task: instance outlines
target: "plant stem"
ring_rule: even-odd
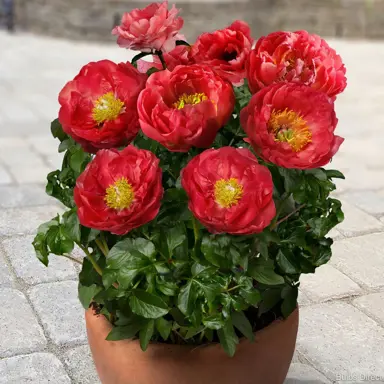
[[[156,51],[155,53],[159,58],[163,67],[164,70],[167,69],[167,68],[164,58],[162,51]]]
[[[105,248],[103,242],[99,239],[95,239],[95,242],[105,257],[107,257],[108,253]]]
[[[280,203],[276,211],[276,215],[271,224],[271,229],[275,225],[282,211],[287,200],[290,198],[291,194],[289,194],[286,196],[284,196],[286,194],[283,194],[283,198],[280,202]]]
[[[197,219],[193,216],[192,219],[194,233],[195,241],[195,247],[197,243],[198,243],[200,231],[199,231]]]
[[[104,245],[104,247],[107,252],[108,254],[109,252],[109,248],[107,242],[105,238],[104,232],[101,232],[101,238]]]
[[[238,285],[236,286],[226,290],[225,292],[229,292],[237,289],[241,287],[242,286]]]
[[[63,254],[62,256],[71,260],[72,261],[73,261],[81,265],[83,264],[82,261],[75,258],[69,255]]]
[[[275,223],[271,226],[271,230],[275,229],[277,226],[288,219],[293,215],[299,211],[304,207],[307,205],[305,204],[303,204],[301,205],[293,211],[283,218]]]

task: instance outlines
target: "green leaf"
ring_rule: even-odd
[[[234,330],[232,323],[230,319],[228,319],[224,325],[224,327],[217,331],[220,342],[226,353],[231,357],[233,357],[236,351],[236,346],[238,343],[238,338]]]
[[[76,242],[80,242],[81,238],[81,228],[76,209],[72,209],[72,210],[65,212],[62,217],[64,229],[66,233],[70,239]]]
[[[174,296],[178,293],[179,289],[177,284],[173,281],[162,280],[161,277],[157,276],[156,279],[156,285],[157,289],[165,295],[168,296]]]
[[[345,179],[345,176],[340,171],[334,170],[325,170],[327,177],[327,178],[332,179],[332,178]]]
[[[68,236],[64,230],[63,225],[53,226],[48,230],[46,237],[46,241],[51,253],[58,255],[68,254],[71,253],[74,248],[74,243]]]
[[[216,297],[220,294],[222,289],[220,285],[215,283],[209,283],[200,281],[195,279],[194,282],[200,287],[204,294],[208,302],[209,303],[213,303]]]
[[[68,137],[69,138],[64,139],[60,144],[58,148],[58,152],[61,153],[66,151],[76,145],[76,144],[72,138]]]
[[[281,300],[281,289],[268,289],[262,293],[262,301],[260,302],[259,309],[259,315],[260,315],[269,311],[277,305]]]
[[[315,178],[321,181],[326,181],[327,179],[327,174],[325,170],[318,168],[314,169],[303,171],[307,174],[313,175]]]
[[[204,326],[210,329],[214,330],[218,330],[224,327],[225,323],[222,314],[216,314],[214,315],[213,315],[203,318],[203,322]]]
[[[146,351],[149,343],[154,333],[154,330],[155,320],[150,320],[141,328],[139,334],[141,350]]]
[[[248,319],[245,315],[244,312],[240,311],[242,312],[232,312],[231,317],[233,325],[245,336],[251,341],[254,342],[255,339],[252,327]]]
[[[249,266],[248,270],[248,274],[254,278],[254,279],[260,283],[268,285],[276,285],[283,284],[285,281],[283,277],[277,274],[274,270],[274,264],[273,260],[263,260],[259,258],[255,260],[252,260]]]
[[[65,140],[68,136],[67,135],[63,130],[61,125],[58,119],[56,119],[51,122],[51,131],[52,135],[54,138],[58,138],[61,141]]]
[[[160,334],[164,341],[165,341],[168,339],[171,332],[172,327],[172,323],[171,322],[164,319],[165,318],[160,317],[155,320],[155,326],[157,330]]]
[[[106,339],[106,340],[111,341],[116,341],[128,339],[131,339],[136,336],[143,324],[139,322],[134,322],[134,323],[123,326],[115,326],[108,335]]]
[[[102,287],[100,287],[94,284],[90,286],[84,286],[80,284],[79,283],[78,292],[79,299],[84,308],[84,309],[88,309],[94,297],[101,291],[102,291]]]
[[[69,162],[72,169],[79,174],[84,171],[85,167],[90,160],[90,158],[89,154],[83,151],[81,147],[77,147],[77,148],[70,156]]]
[[[283,289],[282,294],[282,298],[284,299],[281,306],[281,310],[284,317],[285,318],[286,318],[297,308],[298,289],[299,288],[295,287],[288,286]]]
[[[255,306],[256,305],[261,301],[261,296],[260,292],[256,289],[252,287],[253,288],[248,288],[240,289],[239,293],[247,302],[248,303]]]
[[[183,314],[185,315],[189,315],[193,312],[195,305],[196,296],[196,291],[195,287],[194,282],[190,280],[185,286],[181,288],[178,298],[178,307]]]
[[[184,243],[187,239],[186,233],[186,229],[184,223],[180,223],[168,229],[166,233],[166,237],[168,249],[168,255],[171,256],[173,252],[176,248]]]
[[[280,249],[277,255],[276,260],[278,264],[284,273],[289,274],[298,274],[302,271],[300,271],[300,266],[297,260],[294,259],[294,255],[290,251],[286,250],[284,252]]]
[[[229,236],[225,235],[221,235],[215,236],[211,235],[207,235],[202,238],[201,250],[206,260],[215,266],[222,268],[228,269],[232,267],[232,262],[228,258],[230,246],[231,241]]]
[[[132,290],[132,295],[129,300],[130,306],[134,313],[145,318],[155,319],[161,317],[165,315],[170,311],[167,305],[160,296],[138,289]]]
[[[35,250],[36,255],[39,260],[47,267],[49,263],[49,258],[48,260],[49,253],[45,238],[45,234],[41,232],[39,232],[35,237],[32,244]]]

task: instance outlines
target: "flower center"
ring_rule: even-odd
[[[196,93],[188,95],[189,94],[184,93],[179,97],[178,101],[173,104],[174,108],[178,109],[178,110],[182,109],[187,105],[195,105],[200,103],[203,101],[208,100],[208,97],[203,93]]]
[[[105,198],[104,199],[108,207],[113,209],[120,210],[126,209],[130,207],[135,197],[132,185],[128,181],[125,177],[121,177],[123,178],[118,179],[115,183],[109,186],[106,190]]]
[[[298,152],[304,148],[307,144],[311,142],[312,134],[305,119],[297,113],[291,110],[286,109],[282,111],[273,111],[268,122],[269,130],[275,137],[275,141],[282,142],[286,142],[289,144],[293,151]]]
[[[231,178],[226,180],[225,179],[221,179],[216,182],[214,188],[214,193],[215,201],[223,208],[228,208],[232,206],[237,204],[242,197],[243,193],[243,187],[236,178]]]
[[[223,56],[222,55],[223,60],[224,60],[228,62],[236,59],[238,54],[234,49],[233,51],[227,52],[229,51],[224,51]]]
[[[95,103],[94,102],[94,107],[92,111],[92,115],[95,122],[100,125],[106,121],[110,121],[116,119],[122,111],[124,107],[124,103],[119,99],[114,96],[113,92],[108,92],[97,99]]]

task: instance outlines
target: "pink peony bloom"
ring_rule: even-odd
[[[178,40],[178,34],[184,23],[183,19],[177,16],[178,12],[174,5],[170,11],[168,9],[168,1],[161,3],[153,3],[143,9],[137,9],[123,14],[121,25],[116,27],[112,30],[112,34],[118,36],[117,42],[120,47],[147,52],[154,50],[168,52],[175,48],[176,40]]]

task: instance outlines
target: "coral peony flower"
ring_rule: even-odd
[[[316,35],[312,35],[305,31],[300,31],[296,32],[274,32],[258,41],[255,49],[250,53],[247,65],[247,74],[250,90],[255,93],[262,88],[276,82],[296,82],[312,86],[313,88],[325,93],[331,98],[342,92],[346,86],[346,69],[340,56],[322,39]]]
[[[181,182],[189,197],[189,208],[196,217],[211,233],[249,234],[258,233],[268,226],[275,215],[275,206],[272,198],[273,188],[272,176],[266,167],[258,164],[256,157],[247,149],[228,147],[223,147],[219,149],[209,149],[192,159],[182,171]]]
[[[120,152],[115,149],[99,151],[91,162],[77,180],[74,192],[74,199],[78,209],[78,216],[81,224],[94,229],[108,231],[114,234],[122,235],[153,220],[158,213],[163,193],[162,180],[162,173],[159,167],[159,161],[152,152],[138,149],[130,145]]]
[[[178,11],[173,4],[171,11],[168,10],[168,1],[161,3],[153,3],[143,9],[136,9],[123,15],[121,25],[116,27],[112,31],[113,34],[118,36],[117,42],[120,47],[147,52],[154,50],[168,52],[175,48],[176,40],[178,40],[178,34],[184,23],[183,19],[177,16]]]
[[[64,131],[83,146],[86,151],[95,152],[101,148],[109,148],[127,144],[134,139],[139,130],[137,107],[137,100],[140,92],[144,88],[147,76],[138,72],[130,63],[116,64],[107,60],[93,62],[83,67],[78,75],[72,81],[68,82],[59,95],[59,102],[61,106],[59,114],[59,119]]]
[[[167,70],[155,73],[149,77],[146,87],[140,95],[138,102],[139,119],[141,127],[145,135],[159,142],[171,151],[180,152],[186,152],[193,146],[201,148],[209,147],[213,142],[219,129],[229,120],[234,108],[235,98],[232,86],[214,73],[209,67],[197,65],[179,66],[171,72]]]
[[[213,68],[219,75],[236,85],[242,85],[246,74],[245,67],[253,42],[248,24],[242,21],[235,21],[232,25],[227,28],[210,33],[204,33],[198,37],[196,43],[192,46],[191,53],[191,60],[197,63],[206,64]]]
[[[164,53],[163,57],[166,64],[167,70],[173,71],[176,66],[181,65],[187,65],[192,64],[190,59],[189,54],[191,48],[184,45],[180,45],[168,53]],[[146,73],[149,69],[154,68],[159,69],[157,70],[162,70],[163,68],[162,64],[158,56],[153,56],[153,62],[149,62],[142,59],[138,60],[137,65],[138,70],[142,73]]]
[[[293,168],[304,169],[315,168],[326,165],[337,151],[344,139],[333,134],[337,124],[333,102],[323,93],[304,85],[293,83],[279,83],[265,88],[253,96],[248,106],[241,111],[241,123],[252,145],[257,153],[266,160],[286,168]]]

